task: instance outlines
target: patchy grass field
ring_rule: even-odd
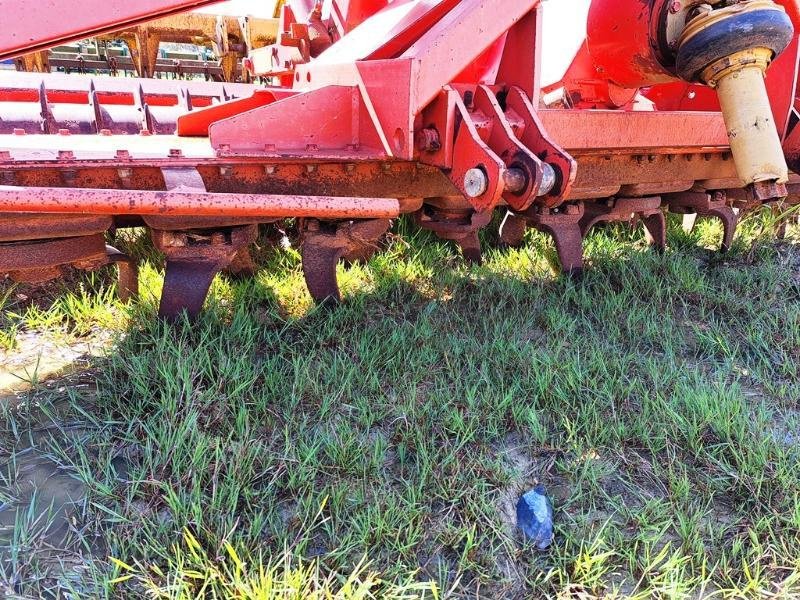
[[[646,249],[639,233],[620,227],[596,231],[586,243],[590,269],[579,283],[554,277],[547,263],[553,252],[546,237],[533,233],[524,251],[491,251],[483,267],[465,268],[451,247],[401,223],[385,249],[366,266],[341,271],[347,304],[331,312],[314,310],[303,286],[297,254],[263,249],[264,268],[254,282],[236,283],[219,277],[202,321],[169,329],[154,321],[159,262],[145,241],[131,236],[127,245],[144,260],[141,301],[129,308],[114,302],[110,271],[37,290],[7,286],[2,293],[0,359],[28,379],[29,389],[0,399],[0,596],[17,597],[300,598],[467,598],[604,598],[796,597],[800,592],[800,251],[796,226],[785,243],[774,241],[764,220],[747,220],[734,251],[724,258],[703,249],[719,240],[719,227],[704,223],[690,237],[671,224],[670,251],[663,258]],[[549,553],[524,547],[514,527],[515,500],[537,482],[545,483],[556,507],[557,538]],[[37,344],[46,344],[40,366],[59,351],[73,368],[48,379],[36,368]]]

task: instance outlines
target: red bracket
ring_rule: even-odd
[[[577,162],[566,152],[553,142],[547,133],[529,98],[520,87],[510,87],[506,99],[506,110],[515,112],[525,123],[524,130],[518,134],[521,142],[528,148],[543,162],[550,164],[556,172],[556,182],[552,190],[542,198],[545,205],[550,208],[557,206],[563,202],[568,196],[577,174]]]
[[[528,98],[520,88],[512,87],[502,100],[491,87],[480,85],[472,92],[463,92],[465,97],[470,93],[474,95],[469,107],[460,94],[447,85],[423,115],[423,129],[417,132],[420,161],[448,170],[451,181],[477,211],[488,210],[498,205],[501,199],[515,211],[524,211],[536,202],[545,178],[545,161],[553,168],[556,174],[556,181],[552,190],[542,197],[541,203],[550,208],[561,204],[568,194],[576,175],[577,165],[575,160],[549,139]],[[434,133],[436,142],[431,144],[429,131]]]
[[[482,132],[488,145],[499,157],[507,167],[521,170],[524,174],[524,181],[521,189],[513,191],[505,189],[502,196],[511,208],[518,211],[526,210],[533,202],[540,188],[544,175],[542,163],[531,150],[524,145],[517,137],[506,113],[504,113],[495,94],[487,86],[478,86],[475,93],[474,102],[475,110],[487,116],[489,120],[487,132]]]
[[[453,152],[453,164],[449,176],[454,185],[477,211],[490,210],[497,206],[505,190],[503,179],[507,166],[492,150],[480,134],[474,120],[475,115],[468,110],[461,96],[453,95],[456,111],[461,120],[455,140]],[[468,174],[475,169],[481,171],[485,177],[485,184],[481,193],[477,194],[467,189]]]

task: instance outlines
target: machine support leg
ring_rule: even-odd
[[[118,268],[118,282],[117,291],[119,299],[123,302],[128,302],[138,296],[138,265],[132,258],[111,246],[107,245],[106,250],[109,262],[116,264]]]
[[[635,224],[641,221],[644,225],[648,242],[662,252],[666,249],[666,220],[662,210],[660,197],[646,197],[642,198],[623,198],[611,199],[604,203],[590,203],[585,206],[585,213],[580,223],[584,238],[594,226],[601,223],[618,222],[627,222]]]
[[[179,232],[152,230],[152,236],[155,244],[166,256],[166,274],[159,311],[160,318],[170,321],[176,321],[185,310],[190,319],[195,319],[200,312],[214,278],[220,272],[231,265],[237,255],[257,238],[258,230],[256,225],[243,226],[210,231],[188,232]]]
[[[253,258],[249,247],[244,247],[235,256],[226,270],[229,275],[238,279],[245,279],[254,276],[257,271],[257,267]]]
[[[473,264],[480,265],[482,262],[482,251],[478,230],[469,232],[462,237],[454,239],[455,242],[461,250],[464,260],[469,264]]]
[[[173,259],[167,258],[165,278],[159,310],[159,317],[168,321],[176,321],[184,311],[191,320],[195,319],[201,311],[207,295],[214,278],[220,270],[219,265],[212,261],[207,261],[187,259]]]
[[[340,260],[347,257],[367,256],[371,248],[375,248],[377,241],[390,229],[391,221],[382,219],[349,222],[334,224],[326,224],[313,219],[306,219],[301,226],[302,238],[301,254],[304,275],[309,292],[315,301],[323,305],[337,305],[342,299],[337,280],[336,269]]]
[[[707,216],[719,218],[723,225],[723,240],[721,246],[721,250],[724,254],[731,249],[736,230],[738,223],[738,217],[732,208],[727,206],[722,206],[709,209]]]
[[[583,235],[580,223],[585,214],[583,203],[568,205],[552,210],[537,207],[534,211],[530,210],[523,214],[529,224],[539,230],[552,236],[554,240],[562,271],[569,276],[581,276],[584,267],[583,258]]]
[[[528,223],[525,219],[516,215],[512,212],[508,211],[500,227],[499,237],[502,245],[512,248],[517,248],[523,245],[525,234],[528,228]]]
[[[338,284],[336,270],[342,252],[339,247],[326,244],[323,236],[310,236],[303,244],[302,259],[302,266],[305,279],[309,292],[314,300],[321,305],[337,305],[342,299]]]
[[[464,260],[470,264],[482,264],[482,253],[479,235],[479,231],[490,224],[492,219],[492,211],[477,212],[471,209],[446,209],[435,204],[436,199],[429,199],[430,204],[426,204],[423,209],[415,213],[415,222],[422,228],[432,231],[441,239],[452,241],[461,249]]]
[[[647,233],[648,241],[658,252],[663,254],[666,250],[666,217],[663,211],[659,210],[651,215],[641,217]]]

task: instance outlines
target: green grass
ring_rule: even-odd
[[[465,268],[452,247],[401,222],[386,249],[364,266],[341,271],[346,303],[332,312],[315,309],[304,289],[297,253],[261,249],[262,270],[253,282],[215,281],[207,311],[198,323],[167,327],[153,320],[161,276],[156,256],[146,242],[132,236],[126,243],[144,262],[141,301],[127,308],[112,300],[111,272],[81,277],[34,300],[16,288],[2,294],[4,345],[11,348],[18,331],[58,330],[67,342],[110,328],[119,333],[113,348],[88,371],[36,386],[13,406],[0,404],[0,454],[9,457],[0,473],[0,505],[17,512],[14,523],[0,530],[0,585],[20,595],[79,597],[380,597],[591,598],[794,597],[800,593],[800,253],[795,227],[786,242],[776,242],[762,218],[750,218],[728,257],[703,249],[719,241],[720,227],[705,222],[687,236],[673,222],[666,256],[647,251],[640,234],[620,226],[594,232],[586,243],[589,269],[581,282],[553,276],[551,242],[534,233],[523,250],[488,252],[484,266]],[[539,481],[547,486],[556,507],[556,543],[541,554],[523,544],[514,527],[515,500]],[[52,534],[60,505],[30,508],[25,466],[35,458],[83,490],[61,533]]]

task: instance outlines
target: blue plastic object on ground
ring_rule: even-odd
[[[531,542],[540,550],[547,550],[553,542],[553,507],[547,495],[545,487],[540,485],[521,497],[517,504],[517,523],[527,541]]]

